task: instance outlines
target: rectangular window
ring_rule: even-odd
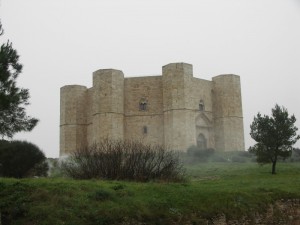
[[[149,133],[148,132],[147,126],[144,126],[143,129],[143,133],[145,134]]]

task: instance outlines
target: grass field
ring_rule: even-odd
[[[102,181],[96,180],[82,181],[59,178],[21,179],[0,179],[0,207],[2,216],[16,224],[39,224],[50,225],[68,224],[72,225],[87,224],[117,224],[121,222],[139,221],[149,224],[171,224],[175,221],[183,221],[188,220],[195,224],[202,224],[202,219],[211,218],[223,212],[229,218],[238,218],[239,216],[264,211],[268,205],[277,200],[300,198],[300,163],[282,163],[278,164],[276,175],[271,175],[271,165],[261,166],[254,163],[200,163],[186,167],[188,179],[182,183],[159,183],[155,182],[143,183],[116,181]]]

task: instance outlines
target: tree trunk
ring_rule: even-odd
[[[276,164],[277,160],[276,160],[272,162],[272,174],[276,174]]]

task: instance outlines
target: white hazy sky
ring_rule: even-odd
[[[60,87],[69,84],[92,85],[92,72],[98,69],[113,68],[122,70],[126,76],[156,75],[161,74],[161,66],[174,62],[184,62],[193,64],[195,77],[207,79],[220,74],[233,73],[241,76],[246,148],[253,144],[249,134],[250,124],[257,113],[269,114],[276,103],[285,107],[298,118],[296,125],[300,128],[300,107],[299,102],[300,86],[300,0],[128,0],[0,0],[0,18],[6,33],[0,38],[1,43],[9,39],[20,56],[20,62],[25,66],[18,80],[19,86],[30,89],[30,105],[27,110],[28,114],[41,119],[33,132],[16,134],[14,139],[28,140],[36,144],[50,157],[59,157],[59,123]]]

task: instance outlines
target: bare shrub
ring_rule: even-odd
[[[152,180],[179,181],[183,179],[183,167],[179,160],[179,156],[178,153],[166,149],[160,145],[148,145],[138,141],[125,141],[105,139],[99,143],[93,145],[89,147],[81,148],[72,153],[66,161],[62,164],[62,168],[66,173],[67,175],[77,179],[87,179],[96,178],[122,180],[147,181]]]

